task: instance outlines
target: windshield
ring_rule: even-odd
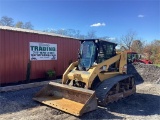
[[[128,58],[128,62],[135,62],[133,61],[138,59],[138,54],[129,53],[127,56]]]
[[[94,43],[95,42],[90,41],[86,41],[81,44],[80,52],[80,56],[78,68],[81,70],[88,70],[93,64],[95,60],[95,53],[96,47]]]

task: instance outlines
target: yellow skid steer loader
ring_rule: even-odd
[[[125,74],[127,73],[127,53],[122,51],[121,53],[116,53],[115,46],[116,48],[116,44],[108,41],[97,39],[89,39],[85,40],[81,40],[81,45],[78,57],[78,61],[72,63],[63,74],[62,84],[53,82],[51,82],[41,90],[37,93],[33,99],[47,105],[77,116],[81,116],[84,113],[97,109],[97,105],[106,106],[108,103],[116,101],[120,99],[128,96],[135,93],[136,91],[134,76]]]

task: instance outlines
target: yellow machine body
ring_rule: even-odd
[[[126,73],[126,69],[125,67],[127,63],[127,56],[126,52],[122,52],[98,64],[95,64],[91,66],[88,70],[84,71],[77,70],[78,60],[77,62],[73,62],[66,70],[63,75],[62,82],[62,84],[53,82],[51,82],[35,95],[34,100],[38,101],[47,105],[66,112],[72,114],[76,116],[80,116],[84,113],[97,109],[97,103],[98,105],[97,99],[98,99],[95,93],[95,90],[92,90],[91,87],[96,77],[98,77],[101,82],[106,81],[108,79],[118,75],[123,74],[122,75]],[[79,81],[85,84],[85,87],[83,88],[76,87],[66,83],[68,80],[73,81]],[[111,64],[115,64],[116,69],[112,71],[107,71]],[[113,99],[116,96],[112,96]],[[135,91],[131,92],[132,93]]]
[[[78,62],[75,62],[70,65],[63,75],[62,83],[65,84],[68,79],[73,80],[77,79],[78,80],[86,83],[86,87],[84,87],[88,89],[91,88],[92,83],[96,76],[98,75],[98,77],[99,77],[101,81],[106,80],[108,78],[109,78],[113,77],[117,75],[126,73],[126,70],[124,70],[124,67],[127,63],[127,56],[126,52],[120,52],[122,53],[118,54],[115,56],[107,60],[106,60],[99,64],[93,66],[87,71],[80,71],[76,70],[76,65],[77,67]],[[114,64],[112,63],[116,63],[119,70],[117,73],[117,71],[113,72],[108,72],[108,69],[111,64]],[[105,70],[102,68],[105,67]]]

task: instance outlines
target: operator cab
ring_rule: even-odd
[[[84,71],[86,71],[95,64],[101,63],[102,62],[116,55],[116,51],[115,48],[117,44],[111,42],[105,41],[107,40],[93,39],[88,39],[86,40],[80,40],[81,44],[79,54],[79,58],[78,69]]]
[[[137,59],[138,61],[140,57],[139,56],[136,52],[127,52],[127,64],[129,64],[135,62]]]

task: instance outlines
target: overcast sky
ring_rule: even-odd
[[[30,21],[34,25],[34,29],[38,30],[55,29],[73,29],[80,30],[82,34],[86,33],[90,30],[95,30],[98,37],[105,36],[109,36],[113,38],[118,38],[129,30],[137,31],[138,37],[148,42],[155,39],[160,39],[160,0],[0,0],[0,17],[4,16],[12,17],[16,23],[16,21],[21,21],[25,22]]]

